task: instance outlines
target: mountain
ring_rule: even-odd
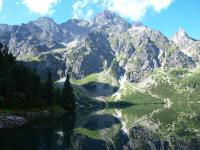
[[[114,13],[110,11],[106,10],[104,12],[97,14],[95,18],[91,21],[91,24],[94,29],[95,30],[99,29],[100,30],[104,30],[113,28],[117,28],[119,30],[125,30],[131,27],[131,25],[126,21],[122,18],[118,16]]]
[[[99,149],[144,149],[176,149],[198,149],[200,141],[199,136],[200,130],[199,126],[200,120],[199,106],[200,102],[200,41],[194,39],[189,36],[183,28],[179,29],[170,40],[159,31],[146,26],[141,23],[136,22],[130,23],[125,20],[114,13],[109,11],[104,11],[89,21],[80,19],[72,19],[60,24],[58,24],[48,17],[43,17],[25,24],[12,26],[4,24],[0,25],[0,42],[8,44],[10,52],[16,57],[17,61],[31,68],[39,74],[44,82],[50,70],[51,71],[53,80],[57,80],[52,88],[55,87],[55,93],[56,105],[60,104],[60,98],[62,98],[59,88],[63,88],[66,75],[70,74],[72,77],[70,81],[72,85],[78,109],[75,116],[68,120],[65,115],[64,119],[59,118],[62,123],[52,131],[53,138],[59,147],[64,145],[69,145],[76,149],[92,149],[98,145]],[[19,104],[18,98],[23,103],[29,103],[34,95],[34,89],[42,98],[42,105],[45,99],[43,92],[43,86],[38,88],[37,81],[34,85],[33,75],[29,73],[30,78],[25,76],[24,69],[20,70],[15,67],[10,67],[15,70],[13,75],[8,69],[5,64],[9,64],[5,59],[4,63],[0,63],[2,70],[2,91],[6,88],[9,93],[2,92],[2,95],[13,93],[11,104],[16,101]],[[70,130],[71,144],[63,142],[64,136],[68,136],[69,121],[74,122]],[[5,104],[7,109],[7,103],[3,103],[4,97],[0,95],[0,104]],[[27,97],[21,92],[21,88],[31,96]],[[2,47],[2,54],[7,53],[7,49]],[[10,79],[11,77],[17,81],[16,85]],[[41,107],[36,98],[37,107]],[[51,80],[44,87],[49,87]],[[63,119],[68,124],[63,126]],[[36,114],[31,112],[28,108],[28,114]],[[28,84],[33,82],[33,88]],[[45,126],[43,121],[41,127]],[[0,129],[1,127],[1,117],[0,119]],[[2,135],[2,140],[6,137]],[[5,147],[9,146],[6,142]],[[59,127],[67,127],[63,129]],[[51,146],[55,147],[55,143]],[[42,134],[42,141],[44,137]],[[10,59],[9,55],[6,56]]]
[[[164,36],[160,31],[152,29],[136,22],[131,24],[114,13],[107,10],[101,13],[100,13],[90,21],[74,19],[68,20],[67,22],[60,24],[55,23],[51,18],[43,17],[25,24],[12,26],[4,24],[0,25],[0,42],[9,45],[9,50],[18,60],[31,67],[36,69],[39,74],[43,77],[45,76],[49,69],[51,69],[53,74],[53,79],[58,79],[66,75],[67,72],[71,72],[74,78],[79,79],[83,78],[91,74],[109,70],[119,79],[120,77],[125,75],[130,82],[136,82],[140,81],[156,69],[161,68],[177,67],[189,69],[194,68],[200,57],[200,42],[191,38],[182,28],[177,32],[174,35],[171,40]]]
[[[197,40],[189,36],[183,28],[181,28],[173,35],[172,40],[180,49],[182,52],[189,56],[193,58],[193,60],[198,61],[199,61],[200,43],[200,41]]]
[[[196,41],[196,40],[190,37],[182,27],[173,35],[172,40],[175,44],[176,44],[181,48],[186,48],[187,47]]]

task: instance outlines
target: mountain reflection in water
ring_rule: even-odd
[[[199,106],[192,104],[184,105],[180,103],[174,104],[169,108],[165,108],[163,104],[137,105],[132,105],[127,103],[123,105],[111,103],[103,107],[89,108],[82,108],[74,114],[70,113],[67,113],[60,117],[53,117],[43,118],[31,121],[23,127],[10,129],[0,129],[0,150],[69,150],[117,150],[146,149],[169,149],[170,145],[169,140],[178,148],[184,148],[180,146],[184,144],[188,148],[199,148],[200,139],[193,133],[198,130],[188,130],[191,128],[197,128],[200,121],[198,116],[199,112]],[[174,136],[184,137],[190,133],[191,140],[177,140]],[[174,135],[166,140],[162,140],[160,135],[167,136],[170,134]],[[185,107],[184,111],[180,111],[183,106]],[[184,121],[179,121],[181,117]],[[163,117],[163,115],[168,117]]]

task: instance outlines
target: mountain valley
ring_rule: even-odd
[[[51,70],[55,87],[62,88],[67,74],[71,74],[71,81],[77,101],[78,109],[74,125],[70,136],[71,144],[69,148],[78,150],[87,149],[93,149],[95,144],[100,145],[99,149],[122,149],[126,150],[135,149],[199,149],[200,135],[200,81],[200,41],[190,37],[182,27],[169,39],[159,31],[136,22],[131,24],[116,14],[107,10],[94,17],[91,21],[83,20],[73,19],[61,24],[55,23],[52,19],[45,17],[30,22],[26,24],[12,26],[3,24],[0,25],[0,42],[9,45],[9,52],[15,56],[18,62],[23,64],[30,68],[35,69],[42,79],[45,79],[49,70]],[[64,128],[65,122],[58,120],[61,126],[55,128],[54,136],[57,141],[64,143]]]

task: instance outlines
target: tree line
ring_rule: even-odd
[[[12,54],[8,52],[9,49],[7,45],[2,45],[0,42],[0,108],[23,108],[40,107],[57,105],[61,106],[68,111],[75,111],[76,105],[75,98],[72,87],[70,83],[70,77],[68,74],[63,89],[56,89],[54,86],[50,69],[45,80],[41,80],[38,74],[33,70],[17,62],[15,58]]]

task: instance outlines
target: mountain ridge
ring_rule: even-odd
[[[110,67],[115,66],[112,70],[117,73],[117,77],[125,75],[130,82],[137,82],[146,76],[151,72],[157,68],[176,67],[188,68],[193,68],[199,60],[199,48],[200,42],[189,37],[185,31],[181,29],[176,33],[172,39],[168,38],[159,31],[135,22],[131,24],[113,12],[105,11],[100,13],[90,21],[74,19],[69,20],[61,24],[57,24],[52,18],[44,17],[30,22],[26,24],[10,26],[8,25],[0,25],[0,42],[9,45],[9,50],[18,60],[22,61],[29,66],[36,69],[42,77],[44,76],[48,69],[51,69],[55,80],[61,77],[58,72],[62,71],[63,77],[69,70],[74,78],[80,79],[90,74],[108,70]],[[186,42],[188,46],[184,46]],[[181,37],[184,37],[183,41]]]

